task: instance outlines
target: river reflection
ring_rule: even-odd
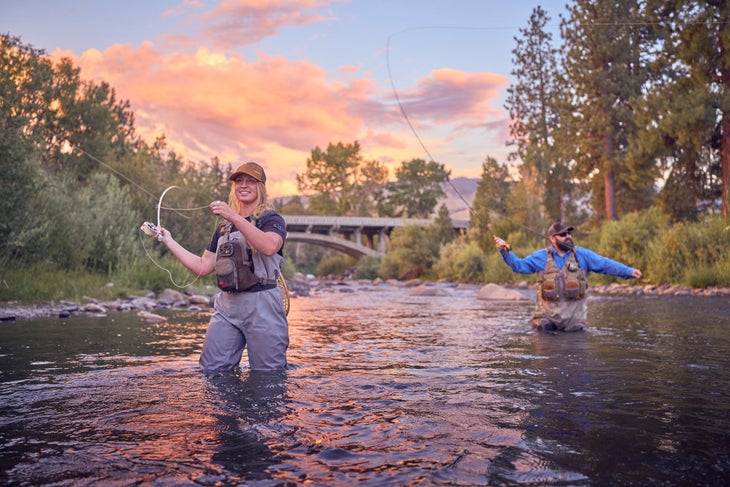
[[[476,288],[448,288],[449,296],[409,296],[406,290],[384,286],[342,286],[322,294],[291,301],[289,371],[277,375],[243,370],[207,377],[198,371],[197,359],[208,316],[170,311],[167,323],[148,324],[132,314],[25,321],[0,325],[0,482],[4,485],[356,485],[723,485],[730,474],[730,375],[727,358],[730,354],[730,301],[726,298],[594,297],[589,302],[589,331],[575,334],[535,334],[530,330],[531,302],[494,303],[476,300]]]

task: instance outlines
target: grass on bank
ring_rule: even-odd
[[[176,286],[168,273],[148,260],[139,260],[129,264],[125,268],[113,273],[96,273],[89,271],[79,271],[59,269],[48,263],[38,263],[26,268],[6,268],[0,277],[0,302],[16,302],[23,305],[62,301],[81,302],[88,297],[102,301],[106,301],[136,295],[144,295],[150,291],[157,292],[168,287],[181,290],[190,289],[194,291],[214,284],[210,277],[198,278],[185,269],[177,261],[167,260],[158,263],[169,270],[175,283],[183,287]]]

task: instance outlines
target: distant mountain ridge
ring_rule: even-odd
[[[448,210],[452,220],[470,220],[470,207],[472,206],[476,193],[478,178],[457,177],[452,179],[448,182],[442,183],[441,186],[446,196],[440,200],[435,209],[437,211],[441,204],[445,204]]]

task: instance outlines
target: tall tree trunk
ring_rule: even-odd
[[[615,196],[615,187],[614,172],[612,168],[610,168],[605,172],[604,179],[605,196],[606,216],[606,220],[618,220]]]
[[[618,220],[615,191],[615,180],[613,168],[609,162],[604,162],[604,191],[606,219],[609,220]],[[608,132],[604,136],[604,157],[610,160],[614,152],[614,145],[612,136]]]
[[[727,110],[723,110],[722,114],[721,129],[721,147],[720,151],[721,163],[721,192],[722,216],[726,219],[730,217],[730,114]],[[730,95],[730,68],[725,61],[726,53],[726,47],[723,41],[722,30],[721,28],[718,40],[720,54],[718,58],[721,64],[720,69],[720,82],[726,97]],[[722,11],[722,19],[727,21],[728,13],[727,8]]]
[[[730,217],[730,113],[724,112],[721,127],[721,157],[722,173],[721,188],[722,216],[726,219]]]

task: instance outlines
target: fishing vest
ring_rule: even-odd
[[[552,251],[548,247],[546,264],[544,270],[538,273],[538,292],[540,297],[544,300],[549,302],[566,301],[572,301],[584,299],[588,285],[588,281],[586,272],[580,268],[574,251],[570,252],[568,259],[562,269],[558,268],[553,257]]]
[[[232,232],[232,224],[229,222],[222,227],[224,233],[218,239],[215,267],[216,281],[218,286],[222,291],[231,292],[238,292],[253,291],[254,286],[276,286],[276,278],[271,279],[266,276],[257,276],[252,257],[252,251],[241,231]]]

